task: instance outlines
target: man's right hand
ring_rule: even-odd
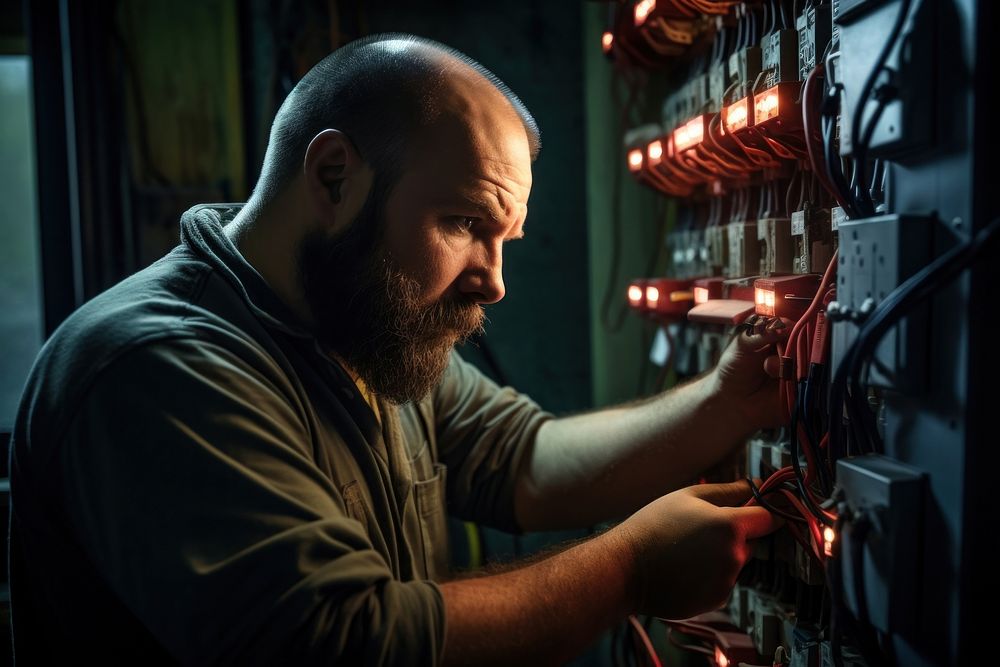
[[[635,607],[638,612],[673,619],[685,618],[722,607],[751,551],[749,540],[767,535],[780,527],[782,521],[760,506],[740,507],[752,495],[745,481],[726,484],[704,484],[681,489],[653,501],[613,529],[625,546],[625,554],[633,559]]]
[[[748,541],[774,531],[781,523],[762,507],[738,507],[751,496],[746,482],[692,486],[659,498],[607,532],[553,556],[501,574],[453,581],[440,586],[448,620],[443,659],[444,665],[562,664],[628,613],[640,612],[670,618],[685,618],[722,606],[751,550]]]

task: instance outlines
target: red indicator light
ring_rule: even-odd
[[[655,10],[656,4],[656,0],[641,0],[634,6],[634,25],[638,27],[645,23],[650,14]]]
[[[759,125],[766,121],[779,115],[780,105],[780,100],[777,86],[755,96],[755,124]]]
[[[631,149],[628,154],[628,164],[629,170],[633,172],[641,170],[643,159],[643,152],[639,149]]]
[[[750,116],[748,108],[750,98],[745,98],[724,108],[723,113],[724,124],[727,132],[732,133],[747,127],[750,120]]]
[[[704,120],[703,116],[699,116],[678,127],[673,133],[673,141],[676,152],[683,151],[696,145],[701,143],[704,137]]]
[[[613,45],[614,37],[612,33],[606,30],[602,35],[602,51],[605,53],[609,53]]]

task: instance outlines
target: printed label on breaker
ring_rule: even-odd
[[[841,223],[847,220],[846,212],[840,207],[833,207],[831,210],[831,227],[833,231],[837,231]]]
[[[804,234],[804,225],[805,211],[794,211],[791,216],[791,235],[800,235]]]

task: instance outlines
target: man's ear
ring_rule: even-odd
[[[314,137],[306,150],[303,165],[305,188],[313,210],[319,220],[334,231],[341,231],[353,220],[366,199],[371,183],[371,171],[365,164],[351,141],[342,131],[326,128]]]

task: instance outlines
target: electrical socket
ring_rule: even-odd
[[[837,303],[849,313],[858,313],[867,300],[877,306],[902,282],[926,264],[930,258],[934,217],[885,215],[866,219],[845,221],[839,224],[840,252],[838,263]],[[874,353],[869,376],[869,385],[901,391],[920,392],[926,385],[927,329],[928,325],[927,306],[923,304],[886,333]],[[837,367],[858,334],[858,323],[853,319],[844,319],[834,324],[832,345],[833,367]]]
[[[867,613],[867,622],[886,633],[898,633],[911,636],[916,626],[916,614],[921,533],[921,515],[924,475],[919,471],[886,456],[870,455],[838,460],[837,465],[837,486],[842,491],[849,513],[839,536],[843,579],[843,599],[853,614],[860,618],[858,588],[862,591]],[[862,536],[857,536],[860,516],[868,521],[868,527]],[[860,552],[860,563],[854,556]]]
[[[860,127],[864,128],[879,106],[884,106],[869,143],[868,158],[881,157],[901,161],[914,154],[919,154],[933,140],[934,101],[936,92],[933,88],[934,77],[926,75],[937,67],[932,14],[934,3],[911,3],[909,16],[904,23],[900,37],[888,57],[863,110]],[[840,70],[837,80],[843,84],[840,131],[840,153],[845,156],[853,154],[856,137],[852,136],[852,119],[858,106],[863,84],[876,64],[879,49],[871,48],[871,44],[881,44],[887,39],[902,5],[901,1],[845,1],[834,8],[833,20],[840,32]],[[878,101],[876,92],[881,88],[884,93],[882,102]]]

